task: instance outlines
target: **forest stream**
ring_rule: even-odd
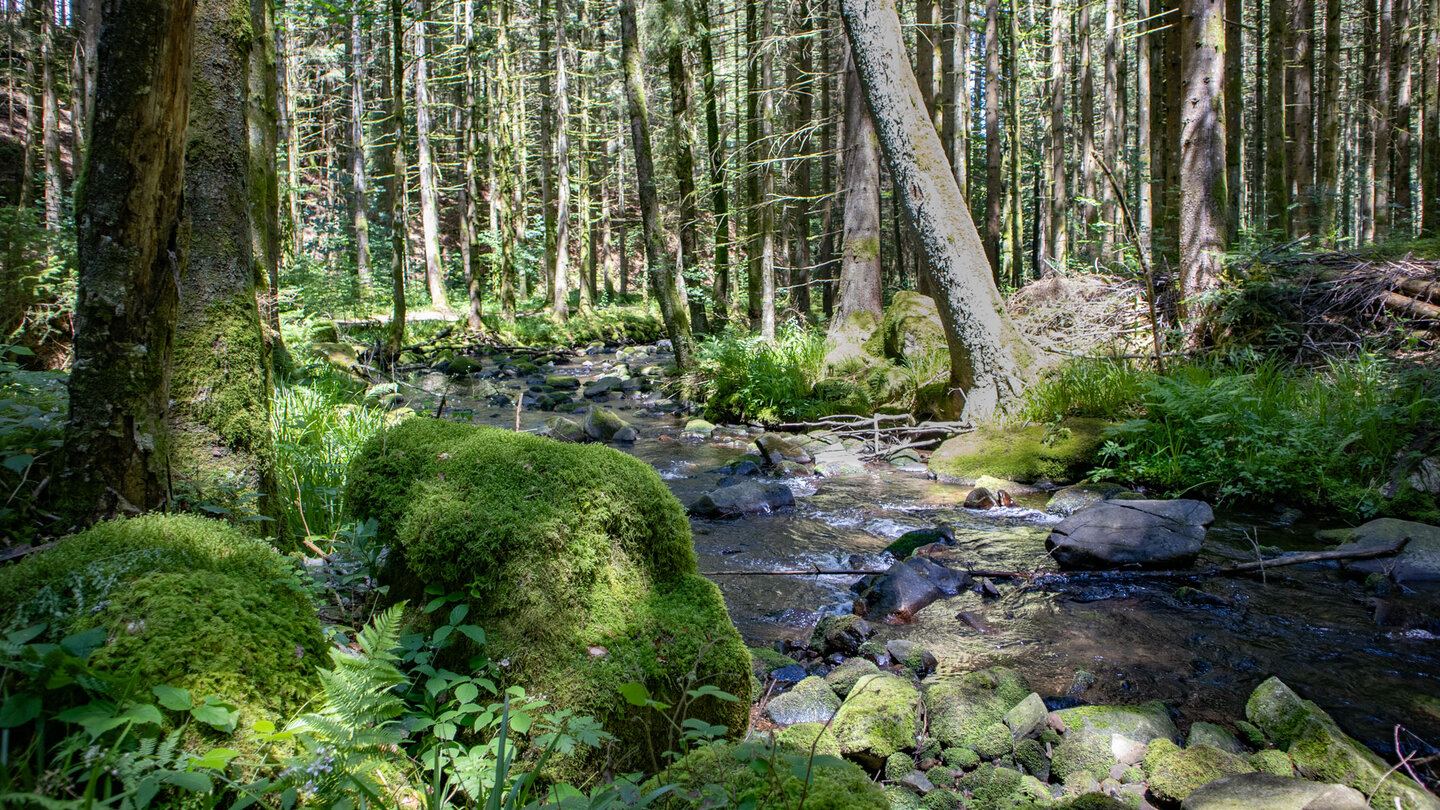
[[[1244,698],[1265,678],[1274,674],[1332,714],[1348,732],[1378,751],[1393,752],[1397,723],[1432,745],[1440,737],[1440,650],[1432,623],[1406,621],[1406,616],[1440,616],[1440,605],[1412,595],[1390,605],[1388,626],[1379,625],[1363,590],[1332,563],[1288,567],[1257,576],[1190,582],[1198,591],[1177,592],[1180,580],[1118,581],[1096,578],[1071,583],[1020,585],[997,578],[998,598],[967,591],[929,604],[906,626],[877,625],[879,639],[905,638],[922,643],[938,657],[942,674],[1004,663],[1024,673],[1039,694],[1109,705],[1163,700],[1188,720],[1224,723],[1244,715]],[[897,467],[878,463],[862,474],[784,479],[796,497],[796,506],[775,513],[727,520],[691,519],[700,566],[723,591],[731,617],[750,645],[804,643],[820,615],[850,612],[856,575],[782,576],[742,573],[815,568],[880,571],[895,561],[884,548],[906,531],[950,524],[958,543],[936,558],[956,568],[1004,571],[1055,571],[1043,542],[1058,517],[1042,512],[1047,494],[1019,496],[1015,508],[961,509],[968,487],[938,483],[921,466]],[[639,390],[609,394],[604,404],[637,429],[638,440],[614,445],[652,465],[683,504],[719,486],[723,466],[752,451],[759,429],[723,427],[706,439],[684,434],[678,403]],[[1219,509],[1196,569],[1255,558],[1256,546],[1290,552],[1328,549],[1314,532],[1344,524],[1339,520],[1279,508],[1248,512]],[[498,393],[514,398],[536,380],[505,378],[489,360],[475,376],[452,378],[431,370],[415,375],[405,389],[413,408],[434,414],[443,392],[446,416],[514,429],[516,408],[489,404]],[[593,380],[617,362],[613,352],[558,361],[547,373]],[[555,414],[527,407],[519,412],[520,428],[538,431]],[[1422,744],[1407,734],[1406,750]]]

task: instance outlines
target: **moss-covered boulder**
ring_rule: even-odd
[[[687,518],[656,472],[637,459],[601,445],[562,443],[534,435],[424,418],[407,421],[376,436],[358,454],[350,470],[347,502],[352,515],[377,519],[379,539],[393,547],[389,576],[396,596],[413,596],[429,584],[470,595],[471,620],[486,630],[490,658],[509,661],[509,677],[563,707],[594,716],[623,741],[620,750],[631,753],[668,750],[670,739],[645,739],[647,724],[617,691],[623,683],[642,681],[657,700],[675,705],[684,688],[706,683],[742,698],[749,690],[751,657],[730,621],[718,588],[698,574]],[[695,716],[741,735],[748,724],[747,705],[706,697],[693,704]],[[648,728],[669,728],[659,717],[649,717]]]
[[[843,322],[832,326],[826,341],[827,348],[824,363],[828,370],[845,372],[871,365],[880,360],[879,352],[870,352],[871,338],[880,326],[873,312],[859,310],[849,314]]]
[[[1225,728],[1207,722],[1197,721],[1189,729],[1186,743],[1187,747],[1204,744],[1235,754],[1245,754],[1245,748],[1236,736]]]
[[[998,745],[998,734],[993,727],[997,725],[1004,731],[1006,754],[1011,733],[1004,723],[1006,714],[1030,694],[1029,685],[1019,673],[1000,666],[968,673],[959,677],[942,678],[929,686],[926,692],[926,704],[931,734],[945,746],[978,749],[983,745],[987,750]]]
[[[874,662],[863,658],[852,658],[845,661],[825,676],[826,681],[838,697],[845,698],[859,681],[866,676],[879,674],[880,670]]]
[[[45,620],[55,638],[101,626],[107,630],[107,642],[92,655],[91,663],[145,695],[155,684],[187,688],[196,700],[213,695],[241,708],[241,729],[260,719],[283,722],[297,712],[318,690],[317,666],[328,663],[325,642],[311,598],[302,590],[294,564],[263,541],[245,536],[223,522],[186,515],[152,515],[106,522],[61,540],[52,548],[0,570],[0,628],[26,627]]]
[[[832,727],[843,754],[873,769],[879,769],[891,754],[913,749],[920,729],[921,693],[907,680],[894,675],[880,674],[863,677],[855,686],[835,716]]]
[[[844,655],[855,655],[863,643],[875,634],[875,630],[867,621],[853,614],[822,616],[812,633],[809,643],[812,648],[824,655],[838,653]]]
[[[777,725],[786,726],[800,723],[827,722],[833,718],[842,702],[822,677],[810,676],[801,680],[790,691],[772,698],[766,706],[766,712]]]
[[[811,722],[796,724],[779,730],[776,734],[776,742],[783,748],[799,752],[840,757],[841,753],[838,741],[825,723]]]
[[[1256,771],[1284,777],[1293,777],[1295,773],[1294,767],[1288,755],[1284,752],[1277,749],[1266,749],[1250,755],[1248,761],[1252,768]]]
[[[1129,752],[1141,753],[1145,745],[1155,739],[1165,739],[1174,743],[1179,741],[1179,733],[1164,704],[1157,700],[1140,706],[1084,706],[1062,710],[1057,713],[1067,726],[1063,741],[1055,748],[1051,771],[1062,780],[1076,773],[1085,772],[1098,781],[1105,779],[1117,761],[1137,762],[1140,758]]]
[[[992,425],[983,426],[970,433],[947,440],[932,455],[929,462],[930,469],[940,481],[972,485],[985,475],[1027,483],[1045,481],[1056,483],[1070,483],[1082,478],[1092,466],[1102,442],[1102,433],[1109,423],[1099,419],[1072,417],[1064,420],[1059,426],[1037,425],[1016,428]]]
[[[1263,773],[1251,773],[1220,778],[1205,785],[1189,794],[1182,805],[1182,810],[1249,810],[1261,808],[1265,810],[1363,810],[1368,806],[1363,793],[1346,786],[1320,783]]]
[[[870,339],[871,345],[866,347],[870,354],[881,354],[890,359],[899,361],[908,360],[914,361],[927,356],[938,356],[948,360],[948,346],[937,308],[932,298],[913,291],[898,291],[884,311],[878,329]]]
[[[1297,771],[1307,779],[1342,784],[1364,791],[1375,791],[1371,797],[1372,807],[1393,808],[1397,800],[1407,810],[1440,810],[1440,801],[1405,775],[1394,771],[1376,754],[1344,733],[1329,715],[1313,702],[1301,698],[1278,678],[1272,677],[1258,686],[1247,701],[1246,716],[1278,747],[1288,753]]]
[[[644,788],[648,792],[664,784],[675,784],[677,789],[661,798],[655,806],[669,810],[697,810],[710,807],[750,807],[754,810],[785,810],[799,806],[802,799],[806,810],[889,810],[890,805],[883,790],[859,767],[841,760],[824,759],[810,763],[809,753],[751,743],[735,744],[720,743],[698,747],[662,772]],[[803,777],[809,773],[808,785]]]
[[[1170,803],[1181,802],[1193,791],[1210,782],[1226,776],[1253,772],[1253,768],[1244,758],[1205,744],[1195,745],[1182,749],[1166,738],[1158,738],[1149,744],[1143,760],[1144,769],[1151,793],[1163,801]]]

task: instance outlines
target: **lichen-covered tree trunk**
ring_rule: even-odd
[[[277,157],[279,108],[278,99],[276,36],[273,0],[250,0],[251,25],[256,40],[249,66],[249,95],[248,116],[251,184],[250,202],[253,257],[266,289],[261,300],[261,312],[265,335],[277,362],[287,353],[279,329],[279,269],[281,253],[280,209],[280,189]]]
[[[692,13],[688,18],[692,27],[691,33],[699,46],[702,76],[701,88],[705,110],[707,152],[709,156],[708,173],[712,210],[715,219],[714,246],[714,291],[716,320],[722,324],[728,320],[732,306],[731,289],[730,233],[731,221],[727,188],[725,141],[721,136],[719,102],[710,14],[707,0],[695,0]]]
[[[431,305],[437,311],[448,312],[450,308],[445,290],[439,238],[439,188],[441,181],[432,146],[432,137],[429,38],[430,6],[428,0],[421,0],[419,17],[414,37],[415,47],[414,88],[419,188],[426,287]]]
[[[483,331],[482,310],[484,270],[482,266],[479,209],[479,184],[476,167],[476,156],[480,149],[480,128],[476,125],[481,118],[478,95],[479,76],[477,70],[479,59],[475,37],[474,0],[463,0],[462,6],[464,62],[463,108],[461,112],[462,128],[460,136],[464,196],[461,214],[463,246],[462,260],[467,300],[467,326],[474,331]],[[493,210],[495,197],[495,184],[492,180],[486,187],[490,196],[490,205]]]
[[[623,0],[620,11],[623,72],[635,162],[649,279],[674,350],[677,366],[687,368],[693,360],[693,341],[687,315],[680,303],[672,264],[661,232],[660,211],[651,146],[650,126],[640,54],[634,0]]]
[[[406,211],[407,187],[407,171],[403,82],[404,70],[404,21],[401,0],[389,0],[390,36],[389,92],[387,99],[391,121],[391,135],[390,152],[391,174],[387,188],[391,212],[391,255],[392,315],[386,345],[386,360],[392,364],[398,360],[404,342],[406,305],[405,294],[405,282],[408,247],[408,225]]]
[[[1326,245],[1334,246],[1340,229],[1337,217],[1339,194],[1341,143],[1340,133],[1342,106],[1340,93],[1342,64],[1341,44],[1342,0],[1326,0],[1325,67],[1320,101],[1321,121],[1317,145],[1319,152],[1317,173],[1317,232]],[[1241,55],[1232,55],[1228,49],[1239,46],[1238,32],[1233,43],[1227,43],[1227,100],[1237,112],[1234,116],[1227,115],[1227,123],[1234,138],[1240,136],[1239,114],[1241,105],[1233,99],[1231,87],[1237,94],[1241,77],[1229,75],[1232,66],[1239,70]],[[1227,150],[1239,153],[1239,145],[1230,143],[1231,134],[1227,134]],[[1238,200],[1239,191],[1238,187],[1230,189],[1232,203]],[[1231,182],[1239,186],[1239,173],[1232,173]],[[1238,206],[1233,206],[1231,216],[1238,221]],[[1238,7],[1240,0],[1229,0]]]
[[[844,210],[839,282],[830,329],[832,337],[849,327],[853,317],[860,313],[869,313],[872,328],[882,316],[882,295],[880,241],[881,226],[880,173],[878,142],[855,67],[847,47],[845,55],[843,102],[844,110],[843,152]]]
[[[985,93],[984,97],[986,164],[986,210],[984,248],[993,275],[998,278],[1001,271],[1002,223],[1004,196],[1003,147],[1000,130],[1001,57],[999,32],[1000,20],[999,0],[986,0],[985,29]]]
[[[191,55],[194,0],[155,0],[109,18],[98,47],[94,112],[89,151],[76,201],[79,283],[75,314],[74,360],[69,384],[70,410],[64,439],[65,469],[54,485],[58,511],[67,521],[86,522],[94,518],[158,508],[169,501],[169,434],[170,370],[179,288],[187,259],[188,232],[182,220],[186,121],[189,113]]]
[[[261,492],[260,514],[278,517],[269,408],[273,381],[270,349],[264,338],[257,296],[268,287],[263,268],[255,259],[251,214],[252,185],[249,134],[249,63],[256,41],[250,22],[249,0],[200,0],[196,17],[192,90],[185,162],[185,194],[191,229],[189,268],[183,277],[174,344],[172,403],[172,476],[184,496],[199,502],[219,500],[217,485],[240,485]]]
[[[508,237],[513,232],[523,228],[523,222],[516,225],[522,211],[516,203],[520,195],[515,167],[517,147],[512,119],[513,76],[509,38],[510,12],[508,0],[497,0],[492,7],[498,57],[494,62],[496,73],[491,83],[490,104],[494,119],[496,150],[492,152],[492,160],[498,163],[499,184],[492,193],[492,205],[498,206],[496,242],[499,254],[498,271],[502,321],[512,325],[516,319],[517,273],[515,258],[515,242]]]
[[[693,84],[683,48],[684,44],[676,32],[666,48],[667,76],[669,85],[674,148],[673,167],[677,186],[679,219],[678,237],[680,261],[678,269],[683,283],[685,271],[698,271],[698,241],[697,230],[699,218],[698,201],[694,179],[696,134],[693,123]],[[702,308],[697,311],[693,309],[693,328],[701,328],[700,316],[704,314]],[[680,28],[677,20],[674,27]]]
[[[986,418],[1019,393],[1033,370],[1033,350],[1010,322],[992,276],[967,205],[950,171],[940,139],[926,113],[919,89],[905,57],[900,24],[893,0],[842,0],[841,9],[854,61],[879,140],[906,213],[932,268],[936,304],[946,333],[951,363],[952,407],[970,418]]]
[[[1427,237],[1440,237],[1440,0],[1429,0],[1429,7],[1423,58],[1419,61],[1424,71],[1422,83],[1427,101],[1422,132],[1422,149],[1421,170],[1422,192],[1421,235]]]
[[[365,84],[363,28],[360,12],[352,10],[349,15],[349,36],[347,40],[347,64],[350,74],[350,170],[351,190],[350,197],[351,217],[355,254],[355,273],[361,296],[366,297],[372,281],[371,277],[367,191],[365,114]]]
[[[1224,81],[1225,37],[1224,0],[1184,0],[1181,10],[1182,102],[1180,217],[1180,274],[1177,296],[1177,316],[1186,330],[1193,335],[1200,321],[1196,300],[1218,286],[1223,256],[1226,246],[1226,145]]]
[[[1065,72],[1064,46],[1068,37],[1065,14],[1061,0],[1051,0],[1050,7],[1051,24],[1050,63],[1050,133],[1046,181],[1050,191],[1047,213],[1046,244],[1044,274],[1065,269],[1068,235],[1067,226],[1068,207],[1070,202],[1065,156],[1065,86],[1067,79]]]

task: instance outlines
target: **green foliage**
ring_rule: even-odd
[[[77,290],[75,267],[75,236],[72,218],[62,217],[60,231],[47,231],[42,220],[43,208],[31,206],[23,209],[0,204],[0,342],[22,346],[48,359],[54,357],[59,349],[68,343]],[[54,367],[59,364],[43,363],[32,368]]]
[[[656,781],[669,780],[678,784],[676,790],[662,801],[662,806],[674,810],[708,807],[745,807],[762,810],[887,810],[890,806],[882,790],[857,766],[833,756],[790,751],[753,743],[708,745],[698,748],[660,774]]]
[[[22,371],[18,361],[34,354],[26,347],[0,344],[0,490],[6,498],[0,502],[0,534],[21,542],[33,540],[40,523],[35,503],[42,483],[49,478],[59,455],[68,401],[65,388],[66,376],[59,372]]]
[[[1154,375],[1139,364],[1125,360],[1097,360],[1083,359],[1064,364],[1034,384],[1027,388],[1017,416],[1023,420],[1053,424],[1068,416],[1092,417],[1113,420],[1139,415],[1146,383]]]
[[[1278,499],[1332,507],[1359,518],[1388,510],[1379,489],[1387,483],[1398,456],[1403,459],[1413,438],[1440,419],[1440,376],[1424,369],[1403,369],[1395,363],[1367,354],[1351,360],[1336,360],[1319,369],[1290,369],[1275,361],[1241,355],[1230,360],[1191,364],[1145,381],[1142,400],[1146,414],[1115,429],[1102,452],[1108,468],[1092,473],[1097,477],[1116,477],[1176,491],[1193,491],[1223,499]]]
[[[296,381],[277,384],[271,410],[276,458],[276,476],[285,519],[292,536],[332,537],[341,524],[343,494],[350,463],[363,445],[383,429],[407,417],[409,411],[391,411],[364,397],[356,382],[326,367]]]
[[[779,329],[775,341],[770,341],[734,328],[699,345],[694,369],[687,375],[686,387],[705,402],[705,416],[712,421],[728,420],[775,422],[816,416],[825,411],[824,404],[812,400],[812,392],[825,375],[824,360],[826,350],[823,332],[788,321]]]

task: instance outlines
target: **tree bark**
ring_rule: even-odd
[[[1313,95],[1314,75],[1314,0],[1289,0],[1290,17],[1287,28],[1289,50],[1286,71],[1288,190],[1292,212],[1290,220],[1290,239],[1314,232],[1315,152],[1313,129],[1315,120]]]
[[[1092,39],[1091,0],[1080,0],[1077,18],[1078,55],[1080,75],[1079,92],[1076,101],[1076,110],[1079,121],[1078,158],[1080,206],[1080,232],[1084,241],[1080,250],[1087,261],[1092,262],[1098,257],[1096,222],[1098,212],[1093,202],[1100,195],[1096,180],[1094,119],[1095,115],[1094,68],[1091,44]]]
[[[1326,245],[1334,247],[1338,237],[1337,204],[1339,199],[1340,163],[1340,123],[1342,107],[1340,93],[1342,0],[1326,0],[1326,18],[1324,72],[1320,104],[1320,132],[1317,142],[1318,155],[1316,188],[1317,220],[1317,233]]]
[[[1391,198],[1391,156],[1394,139],[1394,120],[1392,116],[1393,21],[1393,0],[1380,0],[1378,24],[1378,47],[1375,88],[1373,153],[1371,157],[1373,184],[1374,225],[1372,237],[1375,242],[1383,242],[1388,239],[1392,221]]]
[[[1423,57],[1420,62],[1424,70],[1423,84],[1426,101],[1421,164],[1422,193],[1421,232],[1424,237],[1440,237],[1440,0],[1430,0]]]
[[[1288,171],[1286,134],[1287,122],[1291,115],[1286,106],[1287,93],[1286,58],[1287,17],[1286,0],[1269,0],[1269,41],[1271,45],[1267,67],[1267,102],[1266,107],[1267,125],[1266,164],[1267,228],[1278,238],[1290,233],[1291,204]]]
[[[1185,0],[1181,8],[1182,108],[1180,215],[1180,276],[1177,294],[1177,316],[1188,332],[1195,334],[1202,315],[1197,300],[1218,286],[1223,256],[1226,246],[1226,193],[1225,60],[1226,29],[1224,17],[1224,0]]]
[[[1394,123],[1393,172],[1395,212],[1391,223],[1403,240],[1413,238],[1413,198],[1411,184],[1412,162],[1412,82],[1411,53],[1412,47],[1411,0],[1394,0],[1395,28],[1395,46],[1393,74]]]
[[[429,35],[430,9],[429,0],[419,0],[419,11],[414,39],[416,49],[415,60],[414,87],[419,185],[426,286],[432,308],[441,312],[451,311],[444,288],[444,274],[439,242],[438,188],[440,181],[432,147],[431,128]]]
[[[43,159],[44,187],[43,191],[46,229],[55,235],[60,231],[62,198],[59,138],[59,106],[56,85],[57,80],[56,39],[54,21],[55,13],[54,0],[45,0],[40,7],[41,27],[40,31],[41,63],[41,114],[42,130],[41,147]],[[28,0],[33,4],[38,0]]]
[[[462,260],[467,296],[467,326],[474,331],[484,330],[482,315],[485,272],[481,260],[479,205],[479,187],[475,159],[480,149],[480,136],[476,121],[481,120],[478,93],[479,78],[477,68],[479,60],[475,37],[474,0],[463,0],[463,18],[464,78],[461,140],[464,199],[461,212],[464,250]],[[496,186],[493,177],[486,187],[491,210],[495,208]],[[493,155],[486,163],[489,171],[493,171]],[[491,241],[492,261],[498,245]],[[497,231],[492,215],[491,233]]]
[[[948,169],[942,144],[925,112],[918,86],[906,63],[900,22],[892,0],[841,0],[842,13],[857,72],[892,176],[896,179],[904,207],[933,270],[936,303],[949,343],[953,405],[963,404],[963,413],[972,418],[987,418],[1018,395],[1033,367],[1032,350],[1005,314],[966,203]]]
[[[649,279],[675,352],[676,364],[687,369],[693,361],[693,341],[686,313],[680,304],[673,271],[661,232],[660,211],[651,150],[650,130],[636,20],[635,0],[622,0],[620,11],[621,25],[622,62],[640,202]]]
[[[844,209],[839,282],[830,329],[832,336],[847,328],[855,315],[866,312],[872,320],[869,326],[877,326],[883,313],[880,244],[881,225],[880,172],[878,141],[848,46],[844,58],[844,114],[843,137]]]
[[[680,220],[678,234],[680,262],[677,271],[683,280],[686,273],[698,271],[698,236],[699,208],[694,176],[696,135],[693,123],[693,81],[686,61],[682,41],[675,35],[666,51],[675,150],[674,169],[679,197],[679,212]],[[692,327],[699,327],[704,308],[692,309]]]
[[[700,50],[702,77],[702,92],[704,97],[709,188],[715,224],[713,240],[714,293],[716,319],[722,323],[728,319],[733,305],[731,297],[730,216],[727,186],[725,143],[721,136],[715,60],[711,30],[712,24],[707,0],[694,0],[694,12],[691,17],[692,31]]]
[[[183,218],[185,127],[189,112],[192,37],[195,8],[193,0],[155,0],[109,18],[98,45],[95,102],[88,157],[76,199],[79,285],[75,311],[74,361],[69,383],[70,407],[64,438],[65,467],[55,486],[58,511],[66,520],[83,523],[97,518],[158,508],[169,501],[169,410],[174,326],[187,255],[188,230]]]
[[[1360,196],[1356,244],[1370,243],[1375,237],[1375,169],[1374,164],[1376,125],[1376,107],[1379,102],[1377,69],[1379,15],[1377,0],[1364,0],[1364,9],[1361,19],[1362,32],[1361,91],[1358,156],[1360,183]]]
[[[1120,151],[1124,136],[1124,103],[1120,96],[1120,60],[1123,55],[1120,26],[1120,0],[1106,0],[1104,62],[1104,112],[1101,141],[1104,164],[1114,170],[1118,170]],[[1103,181],[1100,185],[1101,208],[1100,219],[1105,225],[1103,236],[1104,250],[1101,255],[1108,262],[1111,258],[1111,247],[1123,229],[1118,217],[1118,207],[1114,184]]]
[[[812,149],[811,130],[814,102],[813,58],[812,54],[814,37],[809,0],[803,0],[795,6],[794,28],[800,38],[793,50],[794,59],[789,63],[794,75],[788,83],[795,98],[795,115],[791,129],[794,134],[792,225],[794,233],[794,249],[791,255],[789,279],[791,305],[806,321],[810,319],[811,302],[810,289],[811,266],[810,235],[812,216],[811,161],[810,154]]]
[[[349,37],[347,41],[347,61],[350,72],[350,173],[351,185],[350,206],[355,255],[355,271],[361,297],[365,298],[372,282],[370,263],[366,153],[364,77],[364,47],[362,21],[359,13],[353,10],[349,15]]]
[[[1063,270],[1067,259],[1067,224],[1069,193],[1065,153],[1065,71],[1064,44],[1067,37],[1066,15],[1061,0],[1050,0],[1051,26],[1050,61],[1050,139],[1046,183],[1050,190],[1050,199],[1047,213],[1046,258],[1045,275]]]
[[[509,0],[497,0],[492,6],[498,58],[494,62],[496,74],[492,83],[494,91],[491,101],[496,132],[497,151],[494,158],[501,163],[497,170],[500,185],[492,194],[492,204],[498,205],[500,230],[495,241],[499,254],[498,278],[500,286],[501,316],[504,323],[515,324],[518,272],[515,261],[515,249],[518,242],[510,237],[523,231],[522,210],[519,203],[522,194],[518,181],[516,128],[512,119],[514,113],[512,104],[515,80],[509,39],[510,15]]]
[[[985,92],[984,96],[986,161],[986,226],[984,249],[994,278],[998,279],[1002,269],[1001,259],[1004,193],[1003,145],[1001,141],[1000,122],[1001,60],[999,30],[999,0],[986,0],[985,33]]]
[[[569,219],[571,198],[569,139],[569,81],[566,61],[565,0],[554,0],[555,24],[554,63],[555,75],[554,126],[555,191],[553,265],[549,273],[552,283],[554,317],[562,322],[568,317],[569,275]]]
[[[232,476],[261,493],[260,514],[278,519],[270,411],[273,377],[270,349],[264,337],[257,297],[268,286],[262,263],[256,261],[252,238],[251,197],[262,178],[252,178],[249,133],[249,80],[252,49],[259,44],[250,25],[235,26],[237,13],[250,20],[249,0],[201,0],[197,13],[193,51],[193,77],[185,163],[185,197],[191,229],[188,267],[182,278],[172,366],[172,476],[186,483],[186,494],[200,502],[212,499],[221,476]]]
[[[1225,149],[1227,198],[1225,202],[1226,217],[1224,238],[1227,245],[1234,244],[1238,239],[1242,216],[1241,196],[1244,174],[1244,114],[1243,69],[1244,56],[1243,43],[1243,0],[1226,0],[1223,25],[1225,32],[1224,94],[1225,100]]]
[[[406,267],[408,256],[408,226],[406,210],[407,192],[407,166],[403,84],[404,72],[404,21],[402,0],[388,0],[390,16],[390,95],[388,99],[393,141],[390,145],[392,169],[389,192],[391,211],[391,250],[392,316],[387,338],[386,357],[391,365],[398,360],[404,342],[406,305]]]

